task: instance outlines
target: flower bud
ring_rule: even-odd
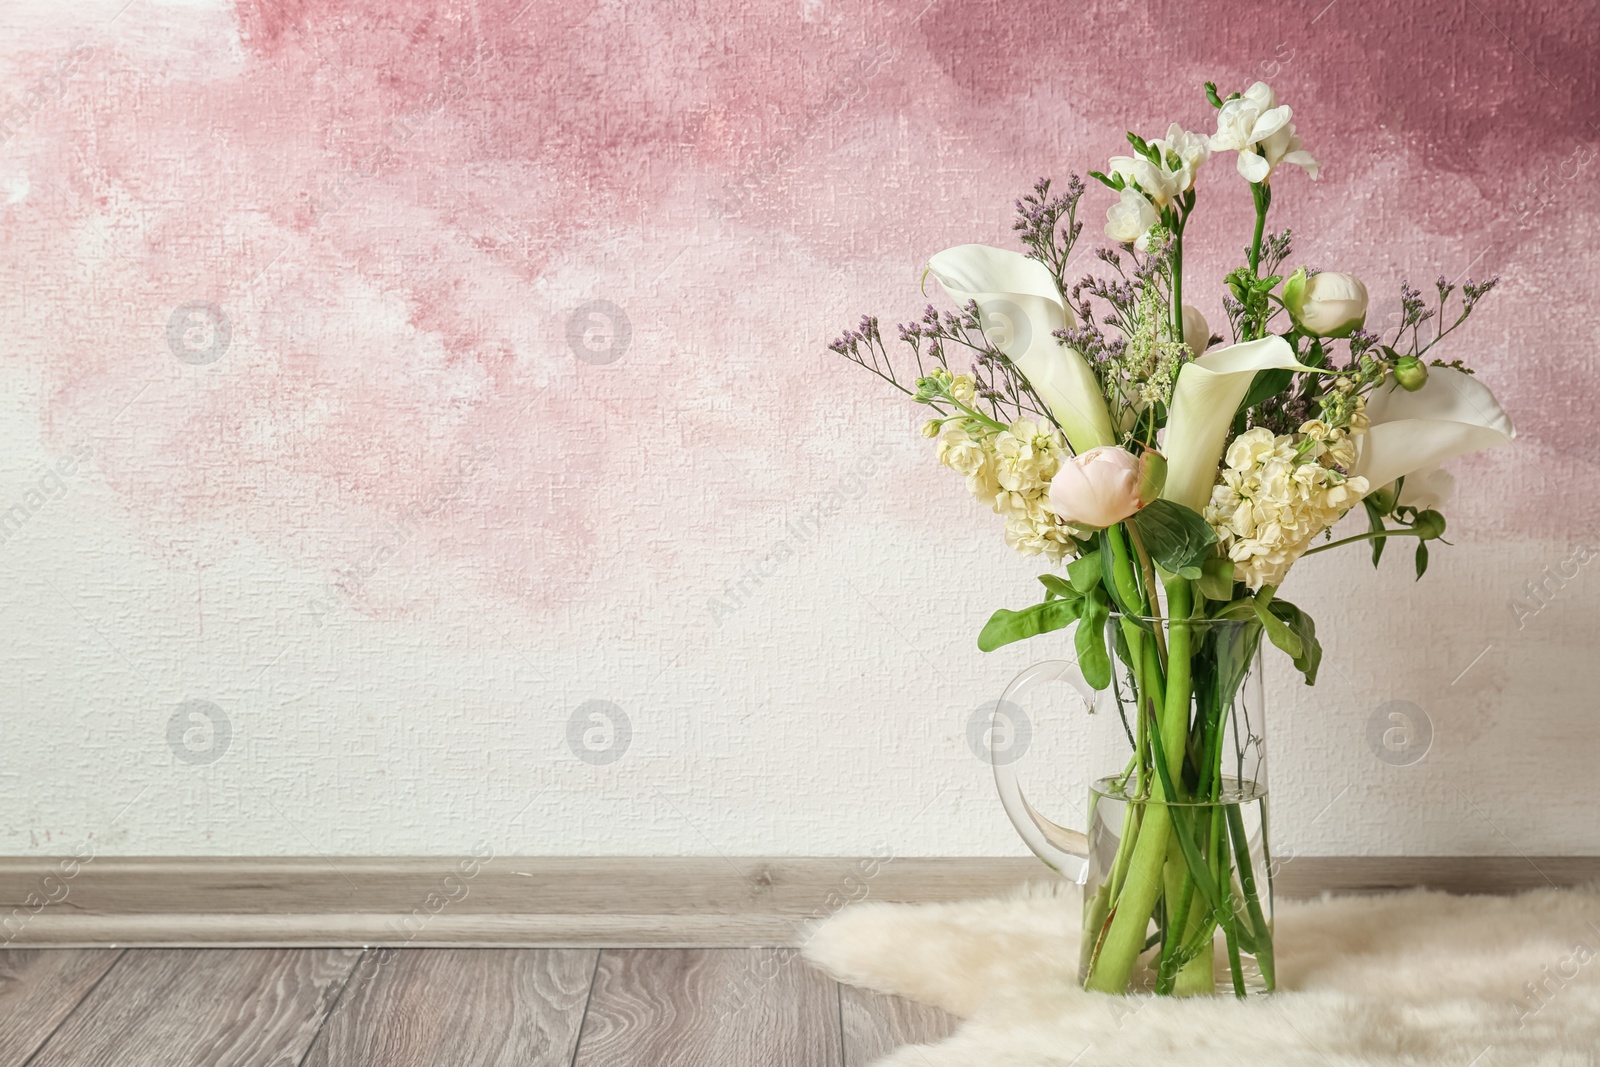
[[[1167,462],[1161,453],[1151,450],[1146,450],[1141,457],[1141,476],[1139,493],[1142,504],[1148,504],[1159,497],[1165,485],[1167,474]]]
[[[1208,348],[1210,341],[1210,328],[1202,313],[1192,305],[1184,304],[1182,308],[1182,320],[1183,340],[1193,357],[1198,357]]]
[[[1408,391],[1414,392],[1422,388],[1428,378],[1428,366],[1416,356],[1403,356],[1394,363],[1394,375],[1399,385]]]
[[[920,429],[921,436],[931,439],[939,436],[942,426],[941,420],[928,420]]]
[[[1441,513],[1433,510],[1424,510],[1418,514],[1412,526],[1423,540],[1441,538],[1446,528],[1446,522]]]
[[[1166,466],[1158,453],[1148,452],[1142,458],[1118,446],[1100,446],[1075,456],[1061,466],[1051,482],[1049,492],[1050,506],[1064,522],[1087,528],[1106,528],[1126,519],[1157,497]]]
[[[1283,283],[1282,298],[1293,319],[1303,332],[1312,336],[1344,338],[1364,325],[1368,304],[1367,290],[1360,280],[1351,275],[1334,272],[1322,272],[1308,277],[1305,268],[1300,268]]]

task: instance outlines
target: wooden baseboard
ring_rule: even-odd
[[[0,946],[239,946],[243,945],[566,946],[627,945],[694,946],[793,945],[803,940],[806,924],[859,899],[906,902],[951,901],[997,895],[1057,877],[1035,860],[1020,858],[548,858],[489,856],[397,858],[0,858]],[[1600,882],[1600,857],[1298,857],[1282,863],[1274,873],[1275,892],[1281,900],[1336,893],[1375,893],[1422,886],[1462,893],[1499,893]]]

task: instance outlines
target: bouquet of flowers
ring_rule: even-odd
[[[1489,390],[1443,345],[1496,283],[1439,280],[1429,295],[1402,283],[1396,321],[1368,329],[1366,286],[1352,275],[1293,265],[1291,231],[1266,228],[1280,173],[1296,167],[1315,179],[1319,169],[1272,90],[1262,82],[1224,98],[1206,84],[1217,132],[1206,136],[1172,124],[1163,138],[1127,134],[1132,151],[1089,176],[1114,194],[1104,232],[1118,247],[1098,249],[1089,276],[1068,280],[1085,186],[1075,175],[1061,189],[1043,179],[1015,205],[1022,253],[978,245],[953,247],[932,257],[927,269],[957,305],[899,326],[899,365],[871,316],[829,346],[932,411],[922,430],[941,463],[963,476],[971,493],[1003,518],[1006,545],[1065,567],[1041,576],[1044,599],[1022,610],[997,610],[977,638],[982,650],[1076,625],[1077,664],[1089,686],[1128,693],[1130,765],[1117,781],[1129,798],[1160,802],[1216,799],[1247,784],[1225,779],[1220,735],[1240,674],[1208,623],[1230,621],[1250,646],[1263,634],[1314,684],[1321,652],[1311,616],[1276,595],[1291,567],[1303,556],[1364,541],[1376,566],[1390,541],[1412,539],[1418,579],[1447,527],[1439,509],[1450,483],[1440,461],[1509,441],[1514,429]],[[1239,947],[1252,953],[1271,988],[1270,940],[1243,854],[1231,856],[1228,827],[1152,813],[1125,828],[1102,899],[1087,904],[1083,977],[1089,989],[1126,990],[1140,953],[1157,948],[1156,992],[1211,987],[1208,928],[1223,936],[1239,993]],[[1185,231],[1196,210],[1198,178],[1232,152],[1256,209],[1245,261],[1222,279],[1228,344],[1185,299]],[[1368,529],[1333,541],[1332,526],[1359,505]]]

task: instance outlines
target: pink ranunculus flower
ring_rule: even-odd
[[[1049,496],[1051,507],[1063,521],[1080,527],[1107,528],[1127,518],[1155,499],[1161,489],[1155,476],[1163,469],[1155,453],[1137,456],[1120,446],[1102,446],[1085,451],[1062,465],[1050,483]]]

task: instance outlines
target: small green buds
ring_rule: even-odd
[[[1421,359],[1410,355],[1401,357],[1394,363],[1394,373],[1397,383],[1408,391],[1414,392],[1422,388],[1428,377],[1428,367]]]

